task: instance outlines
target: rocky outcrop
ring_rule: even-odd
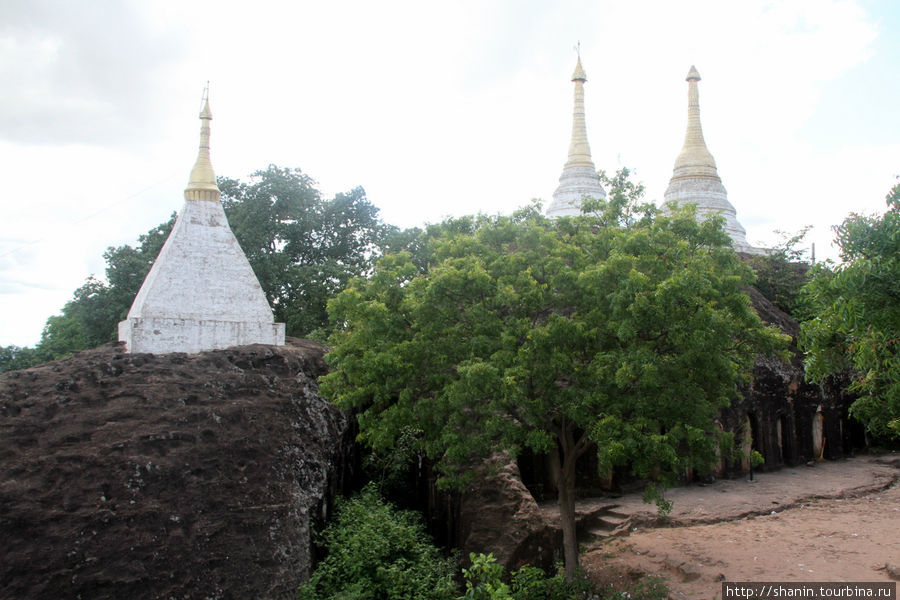
[[[546,519],[532,495],[523,483],[516,462],[504,453],[498,453],[486,461],[484,465],[478,468],[478,474],[460,497],[458,524],[458,544],[465,557],[472,553],[492,553],[499,563],[513,570],[525,564],[552,566],[555,550],[560,547],[562,538],[560,530]]]
[[[347,419],[317,395],[316,377],[325,372],[322,346],[290,338],[285,347],[251,346],[186,355],[125,354],[116,343],[27,370],[0,374],[0,598],[33,599],[292,598],[297,585],[306,579],[310,567],[312,526],[325,516],[329,498],[340,485]]]
[[[723,411],[720,419],[725,430],[734,432],[737,444],[742,444],[745,456],[752,450],[758,451],[765,460],[763,467],[769,469],[800,464],[813,460],[830,460],[842,458],[865,446],[864,434],[861,424],[849,418],[848,409],[853,400],[846,389],[849,382],[832,379],[822,387],[806,381],[802,353],[797,344],[800,328],[797,322],[754,289],[749,289],[750,297],[756,311],[765,322],[776,326],[784,333],[791,336],[791,360],[786,363],[776,359],[760,357],[756,362],[751,383],[743,390],[742,399]],[[747,460],[731,468],[746,471],[750,466]]]

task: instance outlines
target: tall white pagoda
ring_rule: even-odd
[[[199,152],[184,193],[185,203],[166,242],[143,283],[125,320],[119,323],[119,340],[125,342],[126,352],[159,354],[177,352],[195,353],[205,350],[257,343],[275,345],[284,345],[285,324],[274,322],[272,310],[250,265],[227,222],[210,159],[209,145],[211,113],[207,99],[200,114],[201,128]]]
[[[547,217],[573,216],[582,215],[582,202],[585,196],[603,200],[606,196],[592,159],[586,131],[584,95],[584,84],[587,79],[581,63],[579,54],[575,70],[571,78],[575,85],[573,123],[568,157],[559,180],[559,185],[553,195],[553,199],[546,211]]]
[[[744,227],[737,221],[735,208],[728,200],[726,190],[717,171],[716,163],[705,143],[700,120],[699,97],[698,83],[701,79],[695,67],[692,65],[686,78],[688,85],[688,115],[687,128],[683,147],[675,162],[673,175],[663,196],[666,202],[673,201],[680,205],[696,203],[698,219],[703,220],[714,215],[720,215],[725,218],[725,230],[731,238],[735,250],[739,252],[762,254],[763,250],[755,248],[748,243]]]

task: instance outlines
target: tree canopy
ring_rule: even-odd
[[[753,256],[748,260],[756,275],[755,288],[780,309],[798,321],[802,320],[808,316],[808,307],[801,289],[809,280],[809,263],[806,258],[806,248],[799,247],[812,226],[805,226],[799,232],[792,234],[777,230],[774,232],[782,237],[781,242],[771,248],[764,254]]]
[[[455,480],[462,466],[499,448],[514,454],[524,448],[550,455],[557,481],[567,576],[573,576],[578,562],[574,520],[575,461],[586,452],[595,450],[604,469],[629,461],[639,475],[683,473],[686,468],[706,469],[715,457],[714,416],[737,395],[737,382],[746,377],[758,353],[773,351],[785,338],[762,324],[743,289],[752,280],[752,271],[738,260],[717,218],[698,224],[689,208],[665,216],[644,205],[639,211],[613,193],[610,200],[593,203],[589,216],[548,220],[533,206],[509,216],[453,218],[426,231],[429,264],[423,268],[408,251],[382,257],[370,279],[357,279],[328,305],[333,319],[343,327],[332,335],[333,350],[327,357],[335,370],[322,379],[321,391],[343,408],[357,410],[362,439],[374,448],[388,448],[412,426],[419,429],[422,449],[434,460],[448,482]]]
[[[296,169],[286,169],[271,165],[267,169],[255,172],[247,183],[228,178],[219,178],[222,200],[232,229],[256,274],[278,321],[285,322],[288,335],[300,336],[326,329],[328,322],[326,303],[354,277],[368,273],[384,242],[397,229],[380,222],[377,208],[369,202],[363,189],[359,187],[324,200],[309,176]]]
[[[807,353],[806,362],[807,375],[816,382],[847,368],[854,374],[851,390],[860,396],[851,406],[851,413],[866,425],[869,433],[883,440],[900,440],[900,183],[886,196],[887,210],[881,217],[852,214],[835,228],[835,239],[841,250],[842,263],[836,266],[818,265],[811,280],[804,289],[814,308],[815,317],[801,324],[801,345]]]

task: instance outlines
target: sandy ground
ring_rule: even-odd
[[[693,486],[671,490],[667,496],[675,502],[670,518],[660,523],[650,506],[642,504],[638,495],[628,495],[605,505],[610,512],[627,517],[618,535],[595,541],[583,555],[583,564],[588,574],[598,578],[604,569],[620,572],[641,572],[663,577],[669,585],[671,598],[720,598],[721,581],[897,581],[900,558],[900,454],[879,457],[863,457],[757,474],[753,482],[746,479],[720,481],[706,486]],[[590,511],[589,501],[579,509]]]

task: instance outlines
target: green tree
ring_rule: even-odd
[[[854,373],[851,390],[860,396],[851,406],[851,413],[864,424],[872,435],[883,440],[900,440],[900,183],[886,196],[887,210],[881,217],[852,214],[835,228],[835,239],[841,250],[842,263],[836,266],[818,265],[804,291],[812,303],[815,316],[801,324],[801,345],[807,353],[806,361],[807,375],[814,381],[822,381],[825,377],[848,368]]]
[[[792,235],[780,231],[776,231],[782,238],[780,243],[763,255],[753,255],[749,261],[757,276],[755,287],[768,299],[780,309],[800,321],[807,316],[801,289],[809,281],[809,264],[805,259],[806,249],[798,247],[803,241],[812,226],[806,226],[797,233]]]
[[[313,180],[298,169],[286,169],[271,165],[267,169],[255,172],[247,183],[227,178],[219,178],[222,200],[232,228],[274,310],[276,321],[285,322],[288,335],[300,336],[328,328],[327,301],[343,288],[350,279],[368,273],[384,241],[397,235],[396,229],[382,223],[378,217],[378,209],[370,203],[361,186],[326,201],[315,188]]]
[[[757,354],[785,344],[785,337],[762,325],[743,289],[753,278],[749,268],[739,262],[718,219],[697,223],[690,208],[665,216],[649,212],[635,219],[614,202],[598,202],[588,216],[549,221],[533,206],[508,217],[471,217],[449,220],[430,234],[430,264],[424,272],[408,252],[382,257],[370,279],[358,279],[329,304],[333,319],[343,327],[330,338],[334,349],[327,357],[335,370],[321,380],[321,391],[341,407],[357,411],[362,439],[376,450],[390,448],[409,426],[422,430],[421,447],[442,471],[444,484],[465,479],[464,466],[500,447],[514,454],[524,447],[550,455],[557,484],[567,580],[574,577],[578,564],[574,506],[576,460],[593,449],[605,469],[629,461],[641,477],[657,472],[670,477],[689,468],[706,469],[715,458],[714,416],[736,396],[736,383],[748,374]]]
[[[37,354],[34,348],[15,346],[17,345],[0,346],[0,373],[10,371],[32,367],[43,362]]]
[[[374,486],[369,485],[355,498],[339,501],[334,521],[320,534],[327,556],[317,567],[306,584],[300,588],[300,598],[304,600],[322,600],[340,598],[348,600],[449,600],[454,598],[456,589],[453,579],[454,565],[452,559],[443,557],[427,536],[418,514],[407,511],[398,511],[379,496]]]
[[[126,318],[132,302],[170,232],[176,217],[174,213],[168,221],[153,228],[139,237],[137,246],[124,245],[119,247],[109,247],[103,256],[106,262],[106,282],[91,275],[85,283],[74,292],[72,299],[65,304],[60,314],[49,317],[46,323],[40,340],[34,348],[18,348],[12,352],[0,353],[0,372],[30,367],[40,363],[65,357],[75,352],[117,340],[117,323]],[[5,358],[14,356],[15,360]]]

